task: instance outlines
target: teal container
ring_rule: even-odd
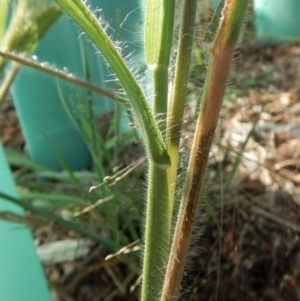
[[[220,1],[221,0],[210,0],[210,3],[213,8],[216,8],[218,5]]]
[[[257,41],[263,44],[291,44],[300,42],[300,0],[254,0],[254,7],[255,21],[256,33]]]
[[[52,148],[59,152],[68,165],[75,170],[79,170],[87,166],[91,161],[91,157],[87,147],[82,137],[68,116],[60,99],[55,79],[38,71],[23,67],[17,77],[12,87],[11,91],[19,118],[30,156],[34,161],[56,170],[63,169]],[[84,79],[84,71],[80,41],[87,56],[90,78],[92,83],[107,89],[116,89],[116,84],[111,71],[102,57],[87,38],[68,16],[63,15],[45,35],[34,52],[34,54],[39,62],[45,62],[52,66],[69,72]],[[127,46],[123,48],[125,56],[130,54],[138,69],[144,64],[142,44],[143,38],[143,1],[96,0],[89,2],[90,9],[101,15],[108,26],[108,32],[114,39],[125,41]],[[75,109],[78,104],[78,93],[86,99],[86,91],[62,81],[58,81],[71,106]],[[113,110],[115,105],[113,101],[93,92],[94,109],[97,116]]]
[[[25,225],[7,222],[0,219],[0,300],[11,301],[23,301],[27,300],[34,301],[50,301],[51,299],[46,280],[40,263],[36,251],[30,231]],[[15,185],[6,160],[2,146],[0,143],[0,191],[13,197],[18,197]],[[0,211],[10,211],[20,215],[24,213],[20,207],[9,202],[4,199],[0,198]]]

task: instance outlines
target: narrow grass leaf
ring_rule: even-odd
[[[106,247],[113,251],[117,251],[120,247],[120,245],[111,240],[107,238],[102,237],[92,232],[86,230],[79,225],[75,223],[67,221],[58,216],[47,211],[36,207],[28,203],[26,203],[16,198],[10,196],[1,192],[0,193],[0,197],[17,205],[33,213],[37,214],[45,219],[50,220],[56,223],[64,226],[69,229],[73,230],[73,231],[104,245]]]
[[[52,142],[46,134],[42,131],[41,132],[41,133],[44,138],[49,144],[59,162],[70,177],[73,181],[74,183],[76,188],[79,189],[79,190],[85,198],[90,199],[90,197],[85,188],[76,177],[73,172],[73,171],[61,155]]]
[[[29,156],[26,154],[13,150],[5,148],[5,154],[8,161],[10,165],[27,168],[33,170],[31,171],[40,172],[44,172],[55,173],[55,171],[48,167],[42,165],[31,160]]]
[[[6,24],[8,8],[8,0],[1,0],[0,3],[0,40],[1,42],[4,33]]]
[[[222,15],[222,9],[224,8],[225,0],[221,0],[218,5],[210,22],[206,30],[203,40],[204,43],[211,43],[215,37],[219,26],[220,19]]]
[[[253,133],[257,124],[260,119],[261,113],[263,112],[264,106],[261,112],[257,116],[254,122],[253,123],[251,128],[246,137],[246,138],[243,143],[239,152],[238,153],[236,158],[234,162],[231,170],[226,179],[225,183],[223,185],[223,189],[225,193],[229,188],[233,178],[238,168],[240,162],[243,156],[243,154],[249,141],[249,140]]]
[[[148,66],[157,65],[169,65],[170,54],[172,45],[175,3],[175,0],[147,0],[146,12],[145,35],[145,47],[146,59]]]
[[[42,200],[49,204],[47,207],[56,206],[54,207],[60,206],[64,206],[68,204],[82,203],[83,201],[82,197],[78,196],[74,196],[66,194],[48,193],[30,192],[32,193],[21,193],[20,196],[21,200]]]

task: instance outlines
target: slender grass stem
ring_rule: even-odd
[[[171,105],[171,113],[168,122],[167,145],[167,149],[171,159],[172,164],[168,171],[169,197],[169,209],[171,213],[173,212],[174,200],[176,185],[179,151],[179,145],[184,106],[186,98],[187,83],[189,74],[190,62],[194,33],[195,20],[197,5],[197,0],[185,0],[182,17],[182,25],[180,30],[178,51],[175,74],[173,97]],[[170,217],[172,219],[172,213]]]
[[[143,266],[143,280],[141,299],[143,301],[152,301],[159,300],[159,295],[162,289],[165,270],[165,266],[169,244],[170,235],[166,229],[168,226],[168,208],[166,200],[167,200],[167,178],[166,171],[159,168],[149,161],[149,177],[147,201],[145,240],[145,246]]]
[[[163,136],[164,140],[166,135],[167,114],[168,94],[168,65],[156,65],[153,69],[153,83],[154,91],[153,108],[158,124],[158,126]]]
[[[168,98],[168,73],[170,58],[172,43],[175,6],[175,0],[147,0],[145,34],[145,48],[146,60],[148,67],[152,70],[153,80],[153,90],[154,94],[153,101],[153,111],[158,121],[158,126],[163,136],[165,142],[166,130],[166,125]]]
[[[158,300],[162,289],[170,238],[172,212],[169,211],[168,200],[168,192],[167,171],[161,169],[149,162],[147,206],[145,237],[145,247],[143,263],[143,276],[141,301],[150,301]],[[149,67],[152,71],[153,79],[153,111],[156,118],[157,124],[165,144],[166,134],[168,95],[168,72],[172,42],[175,2],[174,0],[147,0],[145,35],[145,46],[146,60]]]

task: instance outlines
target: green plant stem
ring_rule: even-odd
[[[211,52],[206,80],[201,105],[188,167],[184,189],[175,230],[162,293],[161,301],[174,301],[178,299],[179,295],[179,289],[183,274],[185,261],[189,246],[191,237],[191,232],[197,204],[200,194],[206,166],[220,111],[235,47],[245,14],[248,1],[228,0],[225,5],[218,33],[215,39]]]
[[[149,162],[147,206],[145,237],[145,247],[143,263],[143,276],[141,301],[159,300],[160,293],[162,289],[166,262],[170,239],[171,221],[172,212],[169,211],[168,200],[168,193],[167,172],[159,168],[151,162]],[[168,73],[171,49],[174,18],[175,0],[147,0],[145,35],[145,48],[147,64],[152,71],[153,79],[153,112],[164,141],[166,140],[166,124],[168,100]]]
[[[169,62],[172,44],[175,6],[175,0],[147,0],[146,14],[145,35],[145,51],[147,64],[151,69],[151,66],[162,65],[169,65]]]
[[[168,207],[166,202],[167,198],[167,178],[166,171],[159,168],[153,163],[149,162],[149,177],[147,201],[145,240],[145,247],[143,265],[143,280],[141,299],[143,301],[152,301],[159,300],[159,296],[162,289],[166,262],[170,236],[166,229],[168,226]]]
[[[164,138],[166,135],[167,114],[168,94],[168,65],[156,65],[153,69],[153,80],[154,94],[153,105],[154,113],[158,122],[158,126]]]
[[[171,223],[169,208],[167,205],[168,193],[167,172],[149,162],[148,171],[148,175],[149,181],[148,186],[147,205],[145,237],[145,247],[143,265],[142,301],[158,300],[162,288],[164,276],[165,266],[170,239]],[[159,121],[159,128],[162,133],[166,133],[166,119],[167,105],[168,83],[168,65],[157,65],[153,70],[154,94],[154,113]]]
[[[179,151],[179,145],[183,114],[189,73],[190,63],[194,33],[195,19],[197,7],[197,0],[185,0],[182,17],[182,23],[179,36],[179,42],[177,60],[175,73],[174,88],[172,92],[173,97],[171,101],[171,113],[168,122],[167,149],[172,162],[171,166],[168,170],[169,200],[169,210],[172,214],[168,218],[172,218],[176,185]]]
[[[152,70],[153,80],[153,91],[154,95],[153,100],[153,109],[155,116],[158,121],[158,126],[162,134],[165,142],[166,132],[166,125],[168,98],[168,71],[172,44],[173,30],[175,6],[175,0],[147,0],[145,32],[145,50],[147,65]]]

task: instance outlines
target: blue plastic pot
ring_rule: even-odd
[[[255,19],[256,33],[257,39],[260,43],[267,44],[283,44],[300,43],[300,0],[254,0],[254,7]]]
[[[30,231],[25,225],[12,223],[0,220],[0,300],[11,301],[50,301],[51,299],[43,271],[37,255],[36,251]],[[1,143],[0,146],[0,191],[13,197],[18,197],[17,192],[3,150]],[[5,200],[0,198],[0,211],[9,211],[23,215],[23,209]]]
[[[92,160],[83,139],[68,116],[59,97],[56,80],[38,71],[23,67],[17,77],[11,89],[12,94],[30,156],[34,161],[55,169],[61,169],[61,165],[52,149],[53,145],[70,167],[76,170],[82,169]],[[86,38],[68,16],[64,14],[46,34],[39,44],[34,54],[40,62],[46,62],[60,69],[67,70],[73,74],[82,78],[84,77],[82,54],[79,40],[82,40],[87,57],[91,82],[108,89],[116,89],[111,71],[91,42]],[[91,10],[101,8],[103,17],[113,30],[109,30],[110,35],[117,39],[126,41],[128,47],[124,49],[124,55],[132,53],[135,63],[142,65],[144,61],[143,57],[142,42],[143,0],[121,2],[117,0],[95,0],[89,1]],[[60,84],[72,107],[76,107],[78,100],[77,96],[79,92],[86,98],[87,92],[60,80]],[[103,114],[114,109],[114,102],[106,99],[100,95],[93,93],[94,106],[96,115]],[[45,135],[51,143],[45,139]]]

